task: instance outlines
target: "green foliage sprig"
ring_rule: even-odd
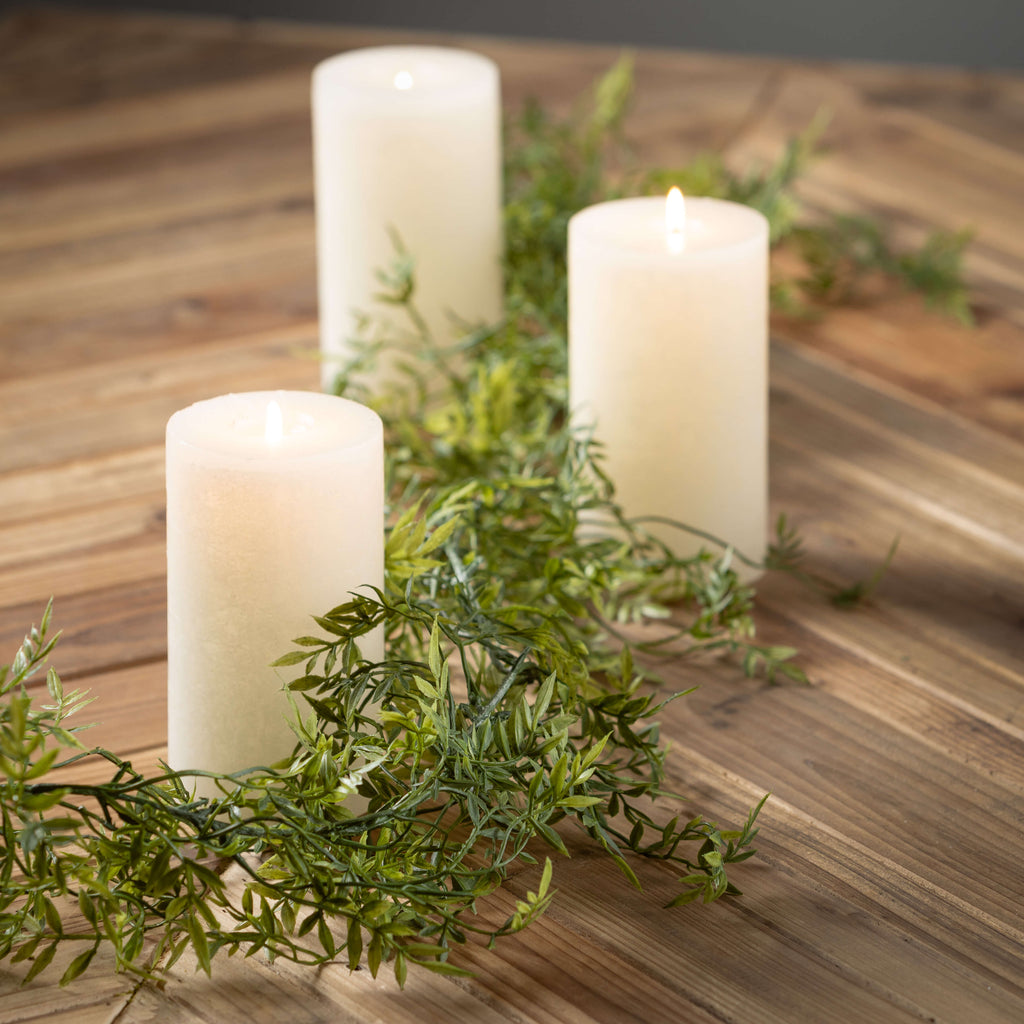
[[[651,656],[733,655],[748,674],[801,678],[790,650],[756,643],[751,591],[734,570],[746,558],[713,541],[697,557],[681,558],[618,509],[593,443],[568,422],[565,404],[565,224],[576,209],[626,188],[620,134],[632,78],[622,63],[599,83],[593,103],[562,123],[528,106],[507,149],[507,315],[503,323],[466,331],[454,347],[432,338],[415,306],[412,262],[402,253],[382,284],[409,329],[382,327],[338,385],[358,396],[360,366],[385,345],[399,352],[406,382],[377,400],[387,426],[393,521],[388,532],[385,590],[360,595],[315,619],[315,630],[277,663],[300,675],[288,684],[299,712],[294,753],[280,764],[228,776],[167,770],[147,777],[109,750],[85,747],[67,721],[87,699],[48,671],[46,699],[30,682],[52,651],[49,609],[0,676],[0,958],[31,962],[26,977],[36,977],[67,943],[81,950],[64,969],[62,982],[75,979],[105,945],[118,969],[156,978],[189,949],[207,973],[217,955],[269,954],[302,963],[390,964],[401,984],[411,963],[444,973],[462,973],[449,952],[474,934],[490,942],[532,924],[552,899],[552,861],[546,857],[537,885],[499,925],[487,924],[476,909],[518,863],[533,863],[546,850],[565,855],[567,829],[576,829],[608,854],[635,885],[629,854],[667,861],[680,873],[676,904],[736,893],[727,868],[751,855],[760,803],[737,829],[722,829],[698,815],[656,816],[653,801],[679,800],[663,790],[665,754],[656,717],[677,694],[661,698],[652,687]],[[771,216],[775,238],[795,237],[797,208],[789,188],[812,147],[808,136],[795,141],[778,166],[754,178],[737,179],[710,157],[672,179],[753,203]],[[956,250],[938,246],[905,276],[940,293],[955,276]],[[782,522],[767,565],[801,573],[799,542]],[[86,758],[110,764],[107,781],[84,785],[67,772]],[[374,630],[386,631],[388,657],[374,664],[361,658],[358,643]],[[210,801],[192,795],[196,775],[211,778],[220,796]],[[610,528],[593,537],[583,527],[598,519]],[[830,251],[856,263],[841,238]]]
[[[808,316],[826,307],[859,301],[868,280],[880,277],[920,293],[931,307],[969,325],[973,319],[961,270],[963,254],[972,232],[934,230],[917,251],[897,252],[885,225],[869,217],[827,212],[809,216],[796,190],[800,178],[822,153],[821,139],[829,118],[821,112],[802,133],[790,140],[774,165],[738,172],[717,152],[698,153],[684,166],[652,169],[636,165],[623,133],[633,83],[631,59],[623,57],[598,84],[588,105],[580,105],[570,119],[555,120],[539,104],[529,104],[511,128],[507,175],[508,282],[511,294],[559,319],[565,316],[566,297],[565,266],[568,218],[587,205],[628,195],[663,194],[676,185],[688,195],[717,197],[745,204],[762,212],[769,221],[773,253],[793,253],[802,269],[786,274],[777,263],[773,269],[772,302],[778,312]]]

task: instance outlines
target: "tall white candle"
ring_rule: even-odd
[[[767,529],[767,375],[768,223],[760,213],[739,204],[710,199],[684,199],[676,193],[670,201],[657,197],[618,200],[593,206],[573,216],[569,226],[569,359],[570,405],[577,423],[594,426],[594,437],[604,445],[607,469],[627,516],[664,516],[721,537],[747,556],[758,560],[764,554]],[[652,525],[650,529],[682,556],[695,554],[703,541],[671,527]]]
[[[375,298],[383,290],[376,272],[392,265],[396,253],[388,229],[395,229],[415,261],[416,301],[436,339],[450,343],[455,336],[450,313],[470,323],[497,320],[502,310],[501,124],[498,69],[490,59],[467,51],[425,46],[392,46],[351,51],[320,62],[313,74],[313,119],[320,323],[324,386],[329,388],[340,368],[352,357],[359,312],[386,318],[390,310]],[[376,380],[386,380],[390,372],[384,362]]]
[[[168,596],[168,761],[172,768],[233,772],[285,758],[296,741],[286,721],[292,713],[282,685],[299,670],[270,668],[270,663],[291,649],[294,637],[319,631],[310,618],[346,601],[359,586],[383,584],[383,446],[381,421],[373,411],[354,402],[324,394],[299,392],[259,392],[227,395],[194,404],[170,417],[166,439]],[[381,637],[372,637],[361,652],[371,659],[381,657]],[[215,787],[200,779],[199,795],[213,795]]]

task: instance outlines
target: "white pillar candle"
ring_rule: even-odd
[[[354,352],[350,343],[357,330],[357,313],[387,317],[407,330],[409,326],[375,298],[383,289],[376,272],[392,265],[396,254],[388,229],[395,229],[415,261],[416,303],[437,340],[450,343],[455,337],[450,313],[470,323],[496,320],[502,313],[501,121],[498,69],[490,59],[470,52],[436,47],[392,46],[351,51],[328,59],[315,67],[312,89],[320,325],[324,387],[328,387]],[[386,380],[390,372],[384,362],[376,380]]]
[[[627,516],[664,516],[718,536],[752,559],[764,556],[767,528],[767,395],[768,223],[761,214],[743,205],[714,199],[683,199],[675,189],[673,196],[624,199],[592,206],[572,217],[569,227],[569,358],[570,404],[576,423],[593,426],[595,438],[604,445],[605,466]],[[651,525],[650,529],[682,556],[694,555],[706,542],[671,527]]]
[[[311,617],[346,601],[362,585],[383,585],[383,445],[381,420],[373,411],[354,402],[324,394],[299,392],[257,392],[227,395],[194,404],[170,417],[166,438],[168,597],[168,763],[176,770],[194,768],[227,773],[274,762],[288,755],[296,740],[287,723],[292,711],[282,686],[301,669],[270,668],[270,663],[291,649],[294,637],[320,632]],[[374,661],[381,657],[381,638],[375,635],[361,650]],[[211,796],[216,788],[200,779],[197,793]]]

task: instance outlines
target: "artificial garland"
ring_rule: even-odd
[[[144,776],[110,750],[84,748],[67,720],[89,700],[82,691],[66,692],[55,669],[47,671],[48,702],[26,684],[53,651],[49,608],[0,677],[0,959],[31,960],[26,981],[46,969],[63,943],[81,948],[62,974],[62,984],[79,976],[106,942],[117,969],[158,978],[189,948],[207,973],[217,953],[267,954],[305,963],[391,964],[400,984],[410,963],[443,973],[465,973],[448,954],[473,932],[492,941],[530,925],[551,900],[552,861],[546,858],[537,885],[497,927],[475,912],[518,861],[532,863],[543,846],[565,855],[564,829],[580,829],[638,885],[627,854],[657,858],[679,867],[678,904],[736,892],[727,868],[751,855],[759,805],[732,831],[698,816],[654,818],[653,800],[666,801],[657,714],[676,694],[660,698],[644,653],[688,657],[711,652],[733,656],[747,674],[802,679],[791,650],[756,643],[751,592],[732,568],[741,555],[708,538],[708,550],[684,560],[620,513],[594,445],[568,421],[565,393],[565,227],[570,214],[595,201],[673,183],[755,205],[770,218],[774,244],[797,247],[806,272],[773,284],[773,297],[790,310],[845,297],[861,274],[877,270],[902,280],[962,320],[969,316],[958,264],[966,236],[935,235],[917,254],[896,255],[875,223],[843,217],[805,225],[791,187],[813,150],[817,127],[791,143],[777,166],[743,178],[708,156],[672,172],[629,169],[620,131],[632,80],[628,62],[620,62],[598,84],[588,104],[561,122],[531,104],[513,126],[507,148],[507,315],[501,323],[465,332],[454,347],[437,344],[416,311],[413,265],[403,252],[381,282],[387,299],[405,314],[408,332],[370,323],[358,359],[339,376],[338,391],[361,398],[360,373],[382,347],[397,349],[406,383],[373,398],[387,425],[390,510],[384,591],[355,598],[324,614],[277,664],[303,666],[291,689],[301,721],[290,760],[237,776],[215,776],[222,797],[208,802],[190,795],[195,771]],[[802,574],[799,539],[781,522],[764,567]],[[55,774],[87,758],[110,762],[109,780],[93,786]],[[387,660],[369,664],[359,655],[359,638],[380,627],[387,631]],[[655,641],[630,639],[631,623],[670,622]],[[602,538],[580,533],[580,518],[602,518],[613,528]],[[833,591],[838,604],[863,598],[871,582]]]

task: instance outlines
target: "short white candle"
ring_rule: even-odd
[[[764,556],[767,528],[767,400],[768,222],[759,212],[733,202],[672,196],[623,199],[593,206],[572,217],[569,227],[569,358],[570,404],[576,423],[594,426],[594,437],[605,446],[606,468],[627,516],[664,516],[716,535],[753,560]],[[696,553],[704,542],[672,527],[652,525],[648,527],[682,557]]]
[[[319,632],[311,617],[350,599],[350,592],[383,582],[383,447],[381,419],[370,409],[339,397],[306,392],[260,392],[227,395],[194,404],[171,416],[166,437],[168,594],[168,763],[176,770],[192,768],[229,773],[286,758],[296,740],[286,721],[293,715],[282,686],[301,669],[274,669],[269,664],[291,649],[294,637]],[[382,640],[373,636],[361,649],[365,657],[380,659]],[[213,785],[200,779],[198,794],[214,795]]]
[[[450,314],[470,323],[494,321],[502,314],[502,235],[500,86],[497,65],[481,55],[461,50],[420,46],[392,46],[349,51],[318,64],[313,75],[313,119],[320,324],[324,387],[330,387],[339,370],[351,357],[359,312],[409,326],[375,298],[383,289],[376,272],[391,266],[396,254],[388,229],[396,231],[415,261],[416,303],[437,341],[449,344],[456,336]],[[385,361],[375,379],[385,381],[390,374]]]

